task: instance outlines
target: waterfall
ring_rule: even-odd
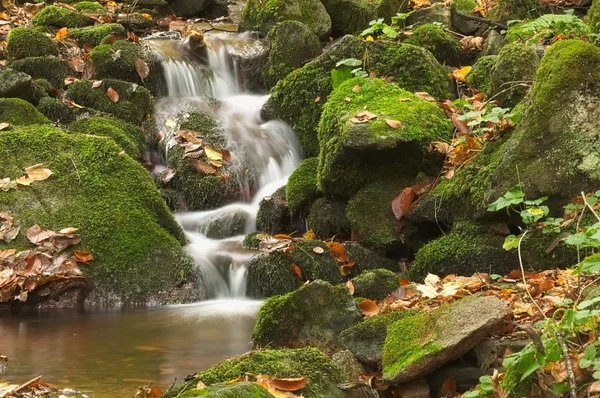
[[[240,201],[210,210],[175,214],[176,218],[184,230],[190,242],[187,249],[201,271],[206,287],[211,298],[240,298],[246,295],[247,264],[255,252],[244,249],[241,244],[244,235],[232,236],[221,239],[211,239],[206,236],[211,224],[226,222],[237,214],[246,215],[245,235],[254,231],[259,204],[262,199],[286,184],[288,176],[295,170],[301,158],[301,151],[293,131],[288,125],[280,121],[265,121],[261,119],[260,112],[269,95],[245,92],[245,78],[242,74],[240,63],[241,58],[260,50],[264,44],[248,35],[225,34],[204,37],[206,56],[195,57],[187,50],[184,41],[170,40],[148,40],[161,62],[166,86],[166,96],[156,103],[157,120],[174,119],[179,112],[197,109],[210,110],[205,104],[213,98],[221,101],[222,105],[218,110],[210,111],[220,123],[228,140],[228,148],[234,153],[246,154],[247,162],[255,177],[256,194],[251,195],[246,175],[240,171],[235,175],[242,192],[248,192]],[[165,134],[166,145],[173,145],[174,130]]]

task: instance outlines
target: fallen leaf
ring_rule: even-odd
[[[86,264],[93,260],[94,260],[94,258],[91,253],[92,252],[87,251],[75,250],[74,253],[75,260],[78,262],[84,263]]]
[[[307,230],[303,235],[303,239],[308,240],[313,240],[315,239],[315,235],[313,231],[311,230]],[[314,251],[314,248],[313,249]]]
[[[44,230],[37,224],[30,227],[26,234],[27,237],[30,242],[36,245],[38,245],[44,241],[49,239],[55,235],[55,231],[48,231]]]
[[[59,29],[55,36],[55,39],[58,40],[62,40],[67,37],[69,32],[68,28],[64,27],[60,29]]]
[[[194,164],[197,171],[202,174],[209,175],[213,175],[217,173],[216,169],[212,166],[205,163],[200,160],[196,160]]]
[[[357,304],[358,305],[361,312],[364,316],[369,317],[376,315],[380,312],[380,309],[375,301],[371,300],[364,300]]]
[[[291,391],[289,392],[297,391],[305,387],[308,382],[306,378],[302,377],[303,378],[271,378],[270,381],[271,386],[278,390],[285,391]]]
[[[386,118],[385,120],[384,118],[385,123],[392,128],[396,129],[401,127],[402,125],[402,123],[400,121]]]
[[[415,197],[415,193],[412,187],[407,187],[402,190],[393,200],[391,204],[392,211],[397,220],[401,220],[410,208],[412,204]]]
[[[440,389],[440,394],[438,394],[442,397],[455,397],[457,394],[457,386],[456,382],[452,376],[450,376],[445,380]]]
[[[59,234],[67,235],[71,235],[76,233],[78,230],[78,229],[73,227],[70,227],[62,229],[59,232]]]
[[[353,92],[356,93],[360,91],[361,90],[361,86],[359,85],[355,85],[352,89]]]
[[[67,86],[68,86],[77,81],[79,81],[79,79],[75,77],[71,76],[66,76],[64,80],[64,85]]]
[[[119,94],[111,87],[109,87],[107,91],[107,94],[113,103],[117,103],[119,100]]]
[[[349,260],[348,256],[344,247],[341,243],[332,241],[327,241],[329,242],[325,242],[326,245],[329,250],[335,258],[338,263],[345,263],[349,261]]]
[[[176,171],[173,169],[167,169],[160,173],[161,182],[164,184],[166,184],[171,181],[176,174]]]
[[[147,64],[143,59],[137,58],[134,63],[135,69],[141,80],[143,81],[148,77],[149,73],[149,68]]]
[[[9,129],[11,125],[8,123],[0,123],[0,131],[8,130]]]
[[[222,153],[222,160],[226,162],[230,162],[231,160],[231,152],[227,149],[223,149],[221,153]]]
[[[425,100],[429,102],[436,102],[435,98],[428,93],[426,92],[415,92],[414,94],[418,97]]]
[[[313,252],[315,252],[317,254],[323,254],[325,250],[321,247],[317,246],[312,248]]]
[[[15,189],[17,186],[17,182],[15,181],[13,181],[9,178],[3,178],[5,179],[0,179],[0,190],[5,191],[7,191],[11,189]]]
[[[340,274],[343,276],[349,276],[352,271],[353,267],[357,265],[356,261],[351,261],[353,262],[348,262],[340,266]]]
[[[221,168],[222,167],[222,163],[220,161],[210,160],[210,164],[215,167],[217,168]]]
[[[462,82],[466,82],[466,78],[467,74],[471,71],[472,67],[470,66],[466,66],[461,68],[456,68],[448,75],[457,81]]]
[[[347,97],[345,97],[344,100],[345,102],[349,103],[353,100],[351,98]]]
[[[483,46],[483,37],[477,36],[465,36],[467,37],[463,37],[460,41],[460,44],[464,52],[474,52],[482,50]]]
[[[348,290],[350,295],[354,295],[355,290],[355,286],[353,282],[350,280],[349,279],[346,283],[346,287]]]
[[[177,126],[177,122],[171,119],[167,119],[165,122],[165,125],[168,127],[173,128]]]
[[[321,101],[321,97],[319,96],[315,98],[314,102],[317,103]]]
[[[103,82],[102,80],[97,80],[93,82],[92,87],[93,88],[97,88],[101,86]]]
[[[303,276],[302,271],[298,265],[294,263],[291,264],[294,274],[298,276],[298,278],[303,279]]]
[[[16,183],[27,186],[31,185],[33,182],[45,180],[50,177],[53,173],[52,171],[48,169],[43,167],[43,164],[36,164],[38,165],[31,166],[25,169],[26,176],[21,177],[16,180]]]
[[[218,151],[209,145],[207,143],[204,147],[204,149],[205,153],[209,160],[215,160],[219,161],[223,159],[223,154]]]
[[[356,114],[355,117],[351,118],[350,121],[351,122],[356,124],[365,123],[378,118],[378,116],[368,111],[363,111]]]

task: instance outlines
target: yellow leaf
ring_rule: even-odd
[[[466,66],[459,69],[459,68],[454,69],[452,73],[449,74],[449,76],[460,82],[465,82],[466,80],[466,75],[471,71],[472,67],[470,66]]]
[[[370,42],[374,42],[375,41],[373,37],[370,35],[366,37],[366,41]]]
[[[150,14],[146,13],[142,13],[141,15],[147,19],[152,20],[152,16]]]
[[[303,238],[306,240],[313,240],[315,239],[315,235],[313,231],[312,230],[308,230],[303,234]]]
[[[112,7],[116,7],[117,5],[118,4],[114,1],[108,1],[106,4],[107,6]]]
[[[204,149],[205,153],[209,160],[220,161],[223,159],[223,154],[219,152],[210,146],[211,145],[205,144]]]
[[[177,126],[177,122],[173,121],[175,120],[169,119],[165,122],[165,124],[168,128],[169,127],[173,128]]]
[[[68,28],[64,27],[63,27],[56,33],[55,38],[57,40],[61,40],[67,37],[69,31]]]

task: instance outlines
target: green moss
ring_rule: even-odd
[[[238,382],[236,383],[224,383],[216,384],[197,390],[195,389],[187,391],[181,395],[177,395],[182,398],[198,397],[215,398],[238,398],[242,397],[249,398],[271,398],[274,396],[270,393],[259,384],[250,382]]]
[[[248,294],[253,297],[262,298],[290,292],[295,290],[303,284],[305,280],[313,280],[320,279],[335,284],[343,282],[336,260],[322,241],[299,241],[294,243],[295,247],[291,253],[284,253],[278,252],[254,256],[248,265]],[[292,264],[296,264],[302,272],[302,278],[295,274]],[[323,249],[323,253],[317,254],[312,250],[317,247]]]
[[[325,8],[320,1],[314,0],[299,0],[293,3],[283,0],[268,0],[264,3],[259,0],[249,0],[243,10],[240,26],[241,30],[254,30],[259,31],[265,36],[276,23],[288,20],[300,21],[310,28],[310,30],[322,40],[326,40],[331,32],[331,20]]]
[[[31,20],[31,24],[34,26],[50,26],[58,28],[68,27],[69,28],[77,28],[94,24],[94,19],[91,18],[65,8],[51,5],[48,5],[38,12]]]
[[[41,98],[37,106],[37,110],[49,119],[53,121],[58,123],[65,124],[69,123],[75,120],[77,114],[76,110],[68,106],[68,105],[57,99],[48,97],[43,97],[45,98]]]
[[[190,113],[187,117],[181,124],[181,129],[202,132],[203,140],[208,143],[214,148],[218,150],[221,150],[226,148],[227,141],[221,128],[217,121],[209,113],[202,111],[195,111]]]
[[[204,223],[205,224],[201,227],[201,231],[207,238],[214,239],[224,239],[240,235],[244,233],[249,216],[245,211],[232,211],[220,215]]]
[[[382,300],[399,287],[399,280],[397,275],[393,272],[386,269],[375,269],[377,270],[367,271],[352,279],[355,287],[355,295],[374,300]]]
[[[533,81],[539,61],[538,55],[533,47],[515,42],[510,43],[503,47],[498,56],[496,63],[491,72],[491,94],[495,96],[500,102],[503,107],[513,107],[524,98],[527,88],[515,82],[529,81]]]
[[[596,0],[593,0],[591,6],[588,10],[586,15],[584,21],[591,26],[594,32],[598,33],[600,30],[600,1]]]
[[[419,26],[412,31],[412,35],[402,42],[422,47],[430,51],[440,63],[456,66],[460,64],[461,47],[458,41],[452,36],[440,27],[433,24],[425,24]]]
[[[34,96],[40,99],[44,97],[50,96],[55,97],[56,93],[52,84],[46,79],[41,78],[33,81],[33,87],[35,92]]]
[[[418,360],[423,356],[437,353],[440,349],[439,345],[434,342],[439,331],[432,327],[433,323],[430,313],[418,313],[411,316],[403,318],[389,326],[388,329],[383,351],[383,377],[387,379],[392,377],[407,366]]]
[[[379,76],[385,76],[391,78],[393,82],[405,90],[412,92],[421,91],[427,92],[437,99],[442,100],[449,97],[449,78],[446,71],[429,51],[423,48],[407,44],[398,45],[378,41],[373,43],[367,43],[366,64],[366,70]]]
[[[317,236],[328,239],[338,235],[348,235],[350,231],[350,224],[346,214],[346,203],[340,201],[323,198],[318,198],[310,208],[308,215],[308,226]]]
[[[471,71],[467,74],[466,79],[467,84],[481,92],[489,94],[491,90],[491,74],[497,59],[497,55],[490,55],[478,58],[476,62],[473,65]]]
[[[543,13],[543,8],[537,0],[499,0],[495,6],[491,9],[489,11],[486,17],[491,20],[505,23],[510,20],[531,19],[538,17]]]
[[[254,250],[258,250],[259,248],[260,241],[256,236],[262,233],[260,232],[253,232],[251,233],[246,235],[243,240],[242,244],[245,249]]]
[[[290,217],[285,194],[286,188],[282,186],[271,195],[261,200],[256,217],[256,225],[257,229],[274,234],[292,232],[287,230],[290,224]]]
[[[103,44],[95,47],[90,56],[95,69],[95,75],[98,79],[109,78],[124,80],[140,84],[144,83],[136,71],[135,64],[138,59],[147,60],[142,45],[127,41],[119,40],[111,44]],[[118,52],[119,56],[115,56]]]
[[[385,257],[379,253],[378,253],[366,248],[355,242],[346,242],[344,246],[351,261],[356,261],[357,265],[353,267],[353,271],[360,272],[367,270],[372,270],[384,268],[397,273],[400,269],[398,262],[394,260]]]
[[[18,27],[11,30],[7,39],[7,47],[8,60],[15,60],[30,57],[36,57],[54,55],[58,55],[58,48],[55,42],[46,34],[36,29],[22,27]]]
[[[44,124],[51,122],[43,115],[30,103],[21,99],[15,98],[0,98],[0,122],[17,126],[21,125]]]
[[[302,288],[284,295],[268,298],[259,310],[252,338],[255,347],[299,347],[308,346],[320,348],[326,352],[335,352],[341,347],[339,343],[339,334],[344,330],[362,321],[362,317],[357,307],[345,286],[335,287],[328,283],[321,280],[316,280]]]
[[[139,127],[127,124],[127,123],[117,119],[106,117],[90,117],[80,119],[68,126],[69,130],[74,133],[85,134],[107,137],[112,139],[118,145],[129,155],[135,159],[140,159],[144,148],[144,138],[141,130]]]
[[[55,173],[48,180],[25,188],[9,191],[0,196],[0,207],[9,212],[26,228],[37,223],[43,228],[58,230],[70,226],[78,228],[82,241],[76,249],[91,251],[95,259],[93,265],[82,267],[83,272],[94,283],[96,294],[104,298],[114,295],[125,302],[142,301],[154,296],[158,299],[168,290],[192,275],[192,263],[180,246],[186,241],[183,233],[164,203],[145,169],[130,157],[120,155],[121,149],[111,140],[101,137],[65,133],[55,128],[38,125],[0,133],[0,175],[13,178],[21,176],[25,167],[41,163]],[[9,245],[0,244],[2,248],[14,247],[21,249],[29,245],[24,233]]]
[[[10,67],[18,71],[26,73],[36,79],[41,78],[48,80],[54,87],[59,88],[63,87],[65,77],[69,74],[70,70],[67,62],[54,57],[29,57],[27,58],[20,59],[11,63]]]
[[[453,0],[452,3],[452,9],[459,13],[467,14],[471,13],[473,9],[477,7],[477,3],[473,0]]]
[[[71,99],[78,104],[84,106],[103,112],[110,113],[118,118],[134,124],[139,124],[152,109],[152,97],[149,91],[142,87],[135,87],[130,83],[118,80],[110,79],[103,79],[102,85],[97,88],[92,88],[92,82],[87,80],[80,80],[70,85],[66,94]],[[106,93],[109,87],[119,93],[119,100],[116,104],[110,99]]]
[[[288,349],[255,351],[241,356],[226,360],[200,374],[189,386],[195,387],[197,381],[201,381],[208,385],[226,381],[245,376],[246,373],[261,374],[282,378],[305,377],[310,380],[305,388],[294,393],[300,394],[307,398],[313,398],[330,397],[334,398],[343,397],[343,393],[335,388],[336,384],[345,381],[341,371],[326,355],[314,348],[306,348],[302,349]]]
[[[310,205],[319,195],[317,187],[317,176],[318,158],[309,158],[302,161],[294,172],[290,176],[286,188],[286,197],[291,216],[296,217],[305,213]]]
[[[394,170],[403,170],[404,174],[427,168],[428,163],[438,159],[429,152],[430,141],[450,139],[452,127],[440,108],[396,86],[377,79],[354,78],[343,83],[331,95],[324,109],[319,126],[319,135],[320,149],[318,179],[319,189],[326,193],[351,195],[376,174],[365,174],[359,180],[356,172],[371,171],[366,167],[372,165],[377,166],[396,163]],[[379,117],[375,120],[358,124],[351,121],[354,116],[365,109]],[[385,118],[402,122],[400,128],[393,128],[386,123]],[[409,101],[397,101],[406,97]],[[353,167],[358,170],[348,173]]]
[[[546,14],[536,19],[512,25],[511,25],[506,34],[506,40],[509,42],[518,41],[536,45],[544,45],[552,42],[556,39],[564,40],[567,39],[577,39],[589,41],[595,41],[592,36],[593,30],[577,16],[566,14]]]
[[[348,349],[355,355],[357,360],[372,367],[380,367],[381,365],[383,348],[387,334],[387,328],[394,323],[408,316],[413,316],[419,312],[415,310],[400,310],[387,312],[368,319],[363,322],[358,324],[343,331],[340,336],[340,340],[344,348]]]
[[[68,30],[68,38],[77,40],[80,46],[88,43],[94,46],[99,46],[102,40],[107,37],[113,35],[119,38],[124,38],[126,35],[126,31],[121,24],[111,23],[107,24],[104,24]]]
[[[100,3],[93,1],[81,1],[74,5],[75,9],[80,12],[86,14],[106,14],[106,10]]]
[[[284,21],[276,25],[268,32],[267,39],[270,43],[270,48],[268,64],[263,76],[263,79],[267,87],[272,87],[280,80],[295,69],[300,67],[304,64],[317,56],[321,53],[321,44],[317,36],[303,23],[296,21]]]

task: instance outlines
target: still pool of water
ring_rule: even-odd
[[[246,300],[216,300],[194,304],[147,308],[89,311],[83,315],[70,312],[47,312],[24,316],[0,317],[0,353],[9,357],[9,366],[0,376],[0,381],[18,384],[42,374],[45,382],[84,391],[89,397],[99,398],[132,397],[138,386],[149,384],[165,390],[177,377],[180,382],[187,375],[207,368],[226,358],[246,352],[250,349],[250,337],[261,302]]]

